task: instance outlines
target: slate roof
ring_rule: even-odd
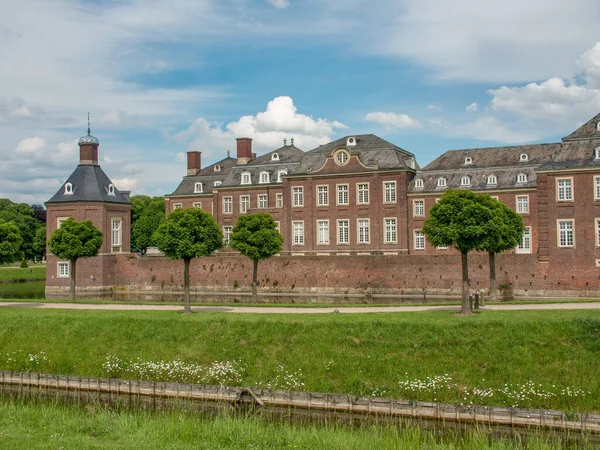
[[[568,141],[584,139],[596,139],[600,138],[600,132],[598,129],[598,125],[600,121],[600,113],[595,116],[575,131],[561,140]]]
[[[563,142],[561,146],[561,151],[552,156],[550,160],[546,162],[536,169],[539,171],[548,170],[571,169],[593,167],[600,168],[600,158],[595,158],[596,155],[600,156],[600,135],[597,139],[576,140]]]
[[[212,193],[213,188],[216,181],[223,183],[233,168],[237,163],[237,159],[229,156],[224,159],[199,170],[196,175],[188,176],[184,176],[180,184],[173,193],[166,195],[169,196],[194,195],[199,195],[194,193],[195,187],[195,183],[199,182],[203,183],[203,194]],[[221,169],[216,171],[215,168]]]
[[[411,161],[414,161],[415,168],[419,168],[414,159],[414,154],[403,149],[381,138],[372,134],[366,134],[364,135],[346,136],[335,141],[320,146],[306,153],[301,163],[292,175],[308,174],[322,167],[330,154],[338,147],[345,147],[349,137],[354,137],[357,145],[346,148],[352,153],[357,153],[360,161],[367,166],[373,167],[377,170],[404,169],[411,169]]]
[[[102,202],[111,203],[130,204],[130,202],[115,186],[114,191],[114,195],[109,195],[109,185],[113,184],[104,172],[99,165],[78,165],[56,194],[49,200],[45,203],[78,202]],[[73,187],[73,194],[65,194],[65,185],[70,182]]]

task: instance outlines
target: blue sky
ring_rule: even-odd
[[[422,166],[449,149],[555,141],[600,112],[600,3],[595,0],[506,0],[501,4],[476,0],[176,0],[169,2],[158,0],[0,0],[0,165],[0,196],[29,203],[42,203],[55,193],[78,162],[77,139],[85,133],[88,110],[92,118],[92,132],[100,141],[100,164],[119,188],[132,190],[134,194],[163,195],[173,191],[186,171],[184,157],[186,150],[201,150],[203,166],[224,157],[228,149],[235,155],[235,137],[250,136],[258,154],[277,148],[287,136],[305,151],[345,135],[374,133],[416,154]]]

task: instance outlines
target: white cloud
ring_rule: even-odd
[[[405,114],[399,114],[388,112],[380,112],[372,112],[367,114],[364,118],[364,120],[378,123],[387,126],[387,127],[403,129],[408,128],[417,128],[422,125],[416,120]]]
[[[427,105],[427,107],[428,110],[437,111],[441,111],[442,109],[442,107],[437,105],[431,104]]]
[[[182,152],[178,152],[175,157],[174,160],[175,162],[182,163],[187,161],[186,153]]]
[[[465,108],[465,111],[468,112],[477,112],[479,108],[477,102],[473,102]]]
[[[282,8],[280,9],[286,8],[291,5],[289,0],[267,0],[268,2],[269,3],[277,8]]]
[[[17,152],[25,154],[32,154],[37,153],[44,149],[47,143],[44,138],[36,137],[26,138],[20,141],[16,148]]]
[[[116,179],[113,179],[112,181],[119,191],[129,191],[131,192],[136,190],[138,184],[138,180],[134,178],[120,178]]]
[[[581,71],[582,76],[586,80],[589,87],[594,88],[600,88],[600,41],[594,47],[584,52],[578,61],[578,65]]]
[[[442,136],[454,138],[463,138],[499,142],[507,144],[527,142],[534,140],[538,137],[537,133],[530,130],[520,131],[508,126],[501,121],[491,116],[485,116],[470,122],[463,122],[451,123],[439,118],[430,119],[429,125],[433,132]]]

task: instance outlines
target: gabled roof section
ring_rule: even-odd
[[[286,145],[251,160],[246,166],[267,165],[275,165],[285,163],[299,163],[305,154],[305,152],[293,145]],[[277,159],[273,159],[273,155],[277,155]]]
[[[110,194],[109,186],[114,185],[99,165],[78,165],[74,172],[72,173],[59,190],[47,203],[76,202],[102,202],[111,203],[130,204],[130,202],[115,186],[113,190],[114,194]],[[65,187],[68,183],[72,186],[72,194],[65,194]]]
[[[236,158],[228,157],[206,167],[198,171],[195,175],[183,177],[182,181],[175,191],[167,196],[191,195],[195,194],[195,184],[200,181],[203,185],[202,194],[212,193],[215,181],[223,183],[237,162]]]
[[[600,119],[600,114],[598,114],[584,124],[575,131],[562,139],[564,142],[569,141],[587,139],[600,139],[600,131],[599,127]]]
[[[563,142],[561,146],[561,151],[557,153],[547,162],[538,167],[536,170],[540,171],[585,168],[600,168],[600,158],[596,158],[596,155],[600,156],[600,138],[598,139],[587,139],[568,141]]]

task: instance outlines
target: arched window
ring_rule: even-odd
[[[415,187],[418,188],[423,188],[423,179],[416,179],[415,182]]]
[[[521,173],[517,175],[517,183],[526,183],[527,181],[527,174]]]
[[[115,195],[115,186],[112,184],[111,183],[108,187],[108,195]]]
[[[520,162],[524,162],[528,161],[528,155],[524,153],[520,155]]]
[[[194,193],[202,193],[203,191],[203,186],[201,182],[196,182],[194,186]]]
[[[277,172],[277,182],[280,183],[282,182],[282,176],[287,175],[287,170],[281,170]]]
[[[276,161],[280,160],[279,159],[279,154],[277,153],[273,153],[271,157],[271,160]]]
[[[468,176],[463,176],[461,179],[461,186],[470,186],[471,184],[471,178]]]
[[[468,165],[472,164],[472,158],[470,157],[466,157],[464,161],[464,165]]]
[[[260,173],[259,183],[263,184],[268,183],[269,183],[269,173],[265,171],[261,172]]]
[[[247,185],[251,184],[251,174],[247,172],[243,172],[241,176],[241,184],[243,185]]]
[[[64,194],[68,195],[72,195],[73,193],[73,185],[70,183],[66,183],[64,187]]]
[[[439,177],[437,181],[437,186],[440,187],[445,187],[447,186],[447,182],[446,178],[442,177]]]
[[[221,181],[215,181],[213,184],[214,187],[220,186],[222,183]]]
[[[596,147],[594,150],[594,159],[596,160],[600,159],[600,147]]]
[[[490,185],[497,185],[497,176],[493,174],[491,175],[489,175],[487,179],[487,184]]]
[[[221,166],[217,164],[217,165],[214,166],[214,171],[217,172],[221,171]]]
[[[347,163],[348,159],[348,153],[344,151],[339,151],[336,155],[336,159],[338,163],[338,164],[343,165]]]
[[[356,139],[353,137],[349,137],[347,140],[347,146],[350,147],[356,146]]]

